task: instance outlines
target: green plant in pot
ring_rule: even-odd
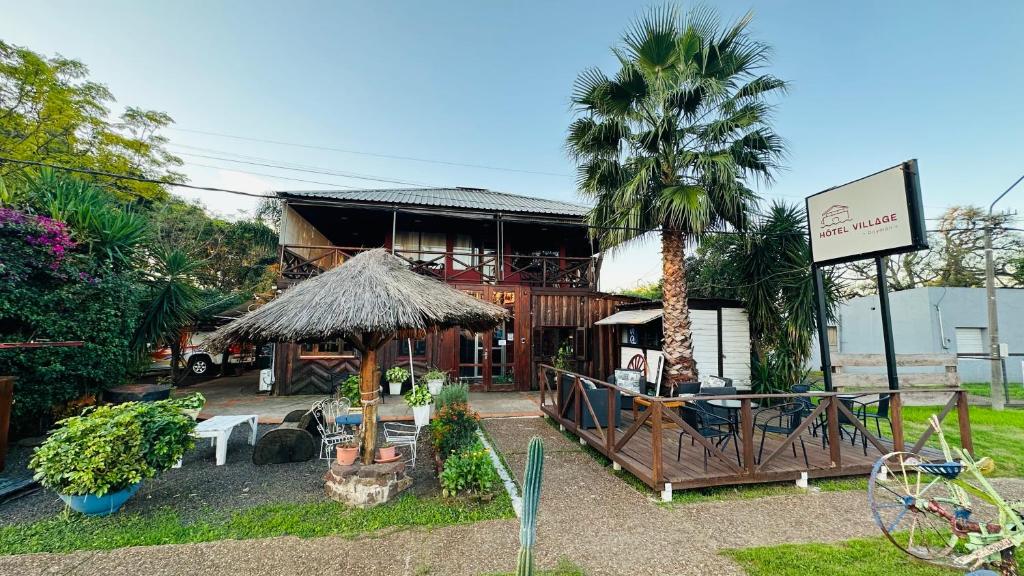
[[[433,399],[426,385],[414,385],[410,391],[406,393],[405,398],[407,404],[412,407],[416,426],[420,427],[428,425],[430,420],[430,415]]]
[[[181,411],[195,420],[197,419],[206,402],[205,398],[200,392],[195,392],[189,395],[171,400],[174,405],[178,407]]]
[[[128,403],[112,406],[100,406],[86,411],[80,415],[62,420],[32,457],[29,467],[35,471],[35,478],[45,487],[54,491],[73,509],[88,515],[106,515],[116,511],[136,492],[143,481],[173,467],[194,444],[193,432],[197,423],[182,411],[172,400],[146,403]]]
[[[350,466],[354,463],[358,456],[359,450],[359,444],[358,440],[353,438],[353,439],[343,441],[336,446],[337,461],[341,465],[346,466]]]
[[[396,396],[400,394],[403,383],[409,378],[409,371],[400,366],[395,366],[386,371],[385,378],[388,382],[389,386],[389,394]]]
[[[378,446],[378,450],[377,459],[381,462],[390,462],[397,459],[396,446],[390,442],[384,442]]]
[[[432,366],[422,377],[426,383],[430,393],[435,396],[441,393],[445,380],[446,374],[437,368]]]

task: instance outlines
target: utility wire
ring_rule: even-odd
[[[571,174],[558,173],[506,167],[432,159],[408,156],[393,155],[367,152],[322,145],[316,145],[261,138],[247,137],[217,132],[189,129],[170,126],[169,129],[184,132],[227,138],[236,140],[256,142],[307,149],[320,150],[372,157],[453,166],[499,171],[561,177],[571,177]]]
[[[187,156],[234,163],[281,169],[284,170],[364,180],[404,185],[430,187],[421,183],[383,178],[368,175],[335,171],[321,168],[306,167],[306,168],[293,167],[282,164],[277,164],[269,162],[261,162],[235,159],[223,157],[184,152],[177,153]]]
[[[233,167],[220,166],[200,163],[188,160],[187,165],[235,172],[252,175],[265,177],[282,180],[329,186],[356,190],[361,188],[342,184],[302,179],[287,177],[261,172],[251,171]]]

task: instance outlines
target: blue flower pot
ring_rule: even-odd
[[[135,494],[141,486],[141,482],[120,491],[108,493],[102,496],[87,495],[77,496],[59,495],[62,500],[75,511],[90,516],[106,516],[119,510],[129,498]]]

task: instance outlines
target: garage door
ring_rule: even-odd
[[[717,310],[690,310],[690,316],[694,358],[700,379],[703,383],[708,376],[719,375],[718,357],[719,353],[717,327]]]
[[[750,341],[749,322],[746,310],[741,308],[722,308],[722,338],[723,372],[722,376],[733,379],[734,384],[749,385],[751,377],[750,366]]]
[[[983,337],[983,328],[967,327],[957,327],[955,331],[957,351],[958,354],[985,354],[985,347]]]

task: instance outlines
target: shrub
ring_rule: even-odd
[[[356,374],[352,374],[340,383],[339,388],[337,392],[340,397],[347,398],[350,402],[351,406],[355,407],[361,405],[360,384],[360,376]]]
[[[430,424],[434,448],[440,458],[445,459],[454,452],[459,452],[475,444],[478,440],[476,433],[479,427],[477,414],[469,410],[467,404],[451,404],[439,409],[437,416]]]
[[[468,404],[468,385],[460,382],[450,384],[443,387],[435,400],[437,409],[440,410],[446,406],[454,404]]]
[[[71,495],[102,494],[121,490],[172,467],[195,442],[192,436],[196,423],[177,407],[174,400],[147,403],[128,403],[112,406],[101,406],[86,410],[82,415],[64,419],[36,451],[29,465],[42,485],[61,494]]]
[[[439,380],[446,380],[446,373],[437,368],[438,367],[431,366],[427,372],[423,374],[422,378],[424,381]]]
[[[453,496],[464,493],[482,494],[492,492],[500,481],[493,465],[488,451],[481,443],[477,442],[461,451],[451,454],[445,462],[440,478],[442,488],[444,496]]]

